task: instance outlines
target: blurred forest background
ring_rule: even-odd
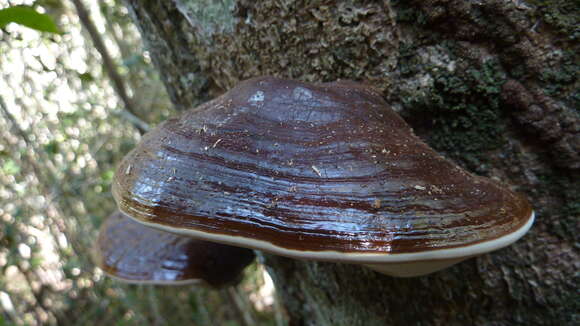
[[[284,325],[285,318],[275,300],[273,285],[262,266],[255,264],[248,268],[243,281],[237,286],[215,291],[194,286],[167,287],[124,284],[104,276],[91,260],[91,250],[99,225],[115,208],[110,186],[116,163],[136,144],[142,131],[174,114],[164,88],[141,45],[139,35],[121,2],[113,0],[85,2],[88,18],[81,20],[78,13],[79,0],[67,1],[56,0],[12,1],[0,0],[0,10],[17,7],[33,17],[15,19],[14,12],[0,11],[0,175],[0,325]],[[91,35],[86,28],[90,19],[97,34]],[[97,51],[94,45],[99,39],[105,47]],[[110,64],[103,57],[104,49],[111,56]]]

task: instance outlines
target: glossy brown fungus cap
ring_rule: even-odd
[[[353,82],[311,84],[269,77],[246,80],[220,97],[165,122],[149,133],[118,167],[113,185],[115,197],[121,210],[142,223],[203,239],[263,250],[291,257],[365,263],[405,262],[421,260],[464,258],[503,247],[523,236],[533,221],[533,210],[526,199],[492,180],[472,175],[430,149],[372,88]]]
[[[242,269],[252,262],[254,255],[251,250],[198,240],[150,228],[134,221],[120,212],[115,212],[105,221],[101,227],[95,248],[95,259],[98,266],[108,275],[126,282],[134,283],[167,284],[206,283],[215,287],[233,283],[239,280]]]

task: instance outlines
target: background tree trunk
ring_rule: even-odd
[[[508,248],[470,260],[429,276],[405,279],[388,277],[358,266],[296,260],[264,254],[263,258],[293,325],[578,325],[580,306],[578,287],[578,218],[580,214],[580,139],[578,69],[580,4],[576,1],[502,0],[472,1],[445,0],[423,1],[294,1],[286,0],[160,1],[126,0],[175,105],[181,109],[190,108],[229,89],[241,80],[260,75],[272,75],[310,81],[330,81],[338,79],[366,80],[383,92],[384,96],[431,146],[475,173],[501,179],[529,196],[536,210],[537,221],[528,235]]]

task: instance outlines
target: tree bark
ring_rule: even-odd
[[[580,189],[579,45],[580,7],[578,1],[500,0],[478,1],[441,0],[425,1],[294,1],[286,0],[160,1],[126,0],[128,6],[175,105],[182,109],[192,107],[227,90],[243,79],[261,75],[272,75],[310,81],[330,81],[338,79],[365,80],[381,90],[388,101],[430,145],[473,172],[502,180],[528,195],[536,210],[537,221],[527,236],[508,248],[472,259],[432,275],[413,278],[393,278],[353,265],[303,261],[263,254],[263,260],[274,279],[277,290],[293,325],[577,325],[580,321],[580,299],[578,294]]]

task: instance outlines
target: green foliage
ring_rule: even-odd
[[[12,326],[16,325],[12,323],[8,321],[7,322],[1,314],[0,316],[0,326]]]
[[[2,172],[6,174],[7,175],[15,175],[19,173],[20,171],[20,167],[14,160],[10,159],[7,159],[2,166]]]
[[[102,182],[104,183],[108,183],[112,182],[113,177],[114,175],[114,171],[113,169],[109,169],[109,170],[104,171],[101,175]]]
[[[2,231],[0,234],[1,235],[0,240],[0,245],[4,248],[14,248],[17,243],[17,242],[19,235],[14,224],[12,223],[5,223],[4,222]]]
[[[84,83],[90,83],[94,81],[95,79],[91,73],[87,72],[86,73],[82,73],[78,74],[78,78]]]
[[[52,155],[56,154],[60,152],[59,142],[55,141],[57,140],[53,140],[48,143],[49,144],[44,145],[44,149],[48,154]]]
[[[14,6],[0,10],[0,28],[4,28],[8,23],[16,23],[39,31],[59,34],[61,33],[52,19],[49,15],[39,13],[31,7],[25,6]]]

